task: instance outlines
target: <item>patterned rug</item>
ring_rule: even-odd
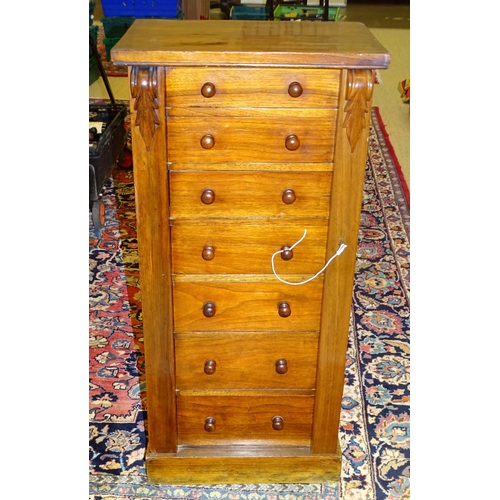
[[[101,233],[93,229],[89,217],[90,297],[90,344],[89,355],[90,393],[89,455],[91,500],[137,500],[169,498],[248,500],[348,500],[410,499],[410,442],[409,245],[409,209],[405,195],[408,191],[398,172],[399,166],[387,137],[379,112],[374,107],[372,115],[358,251],[351,324],[341,419],[340,440],[343,453],[341,482],[329,484],[300,484],[183,486],[148,484],[144,463],[147,434],[147,396],[145,386],[140,287],[134,201],[133,171],[116,168],[105,188],[104,197],[106,223]]]

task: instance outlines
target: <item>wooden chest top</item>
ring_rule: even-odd
[[[321,66],[351,68],[387,68],[391,59],[386,50],[363,24],[343,22],[333,23],[311,22],[222,21],[214,20],[208,21],[187,20],[137,19],[111,51],[114,64],[133,64],[156,65],[175,64],[200,65],[219,64],[230,65]]]

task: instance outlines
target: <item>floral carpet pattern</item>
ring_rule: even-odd
[[[341,482],[329,484],[211,485],[154,485],[147,482],[144,460],[147,436],[147,390],[145,386],[140,287],[132,170],[115,169],[104,190],[106,221],[102,231],[95,230],[89,218],[90,301],[89,392],[89,483],[91,500],[134,500],[168,498],[246,500],[349,500],[410,499],[410,453],[409,230],[409,210],[405,195],[407,190],[398,173],[398,165],[378,111],[375,107],[372,114],[358,249],[349,345],[346,361],[345,386],[341,418],[340,440],[343,453]]]

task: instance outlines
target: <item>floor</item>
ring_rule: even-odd
[[[374,106],[378,106],[390,140],[400,164],[408,187],[410,187],[410,111],[409,104],[403,103],[398,90],[398,82],[410,78],[410,7],[409,0],[395,0],[382,3],[376,0],[362,2],[357,0],[347,0],[346,7],[342,8],[340,14],[341,21],[356,22],[363,22],[391,54],[391,63],[388,69],[380,71],[380,83],[375,86],[373,101]],[[129,99],[128,87],[126,78],[108,78],[113,92],[116,99]],[[103,82],[101,77],[89,87],[89,98],[104,98],[109,97]],[[211,9],[211,18],[221,18],[222,14],[219,9]]]

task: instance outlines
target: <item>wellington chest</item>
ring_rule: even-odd
[[[144,333],[148,446],[146,460],[149,480],[158,483],[332,482],[340,478],[341,458],[338,436],[352,292],[375,68],[387,68],[390,56],[363,24],[336,22],[206,21],[137,20],[112,50],[113,62],[129,66],[131,118]]]

